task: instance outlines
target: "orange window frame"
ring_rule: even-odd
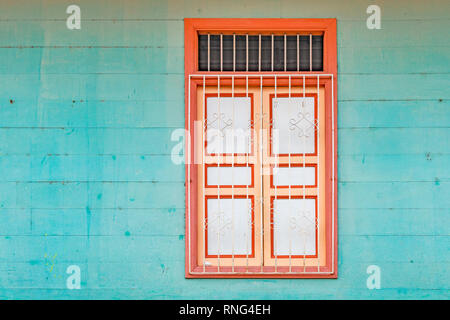
[[[337,278],[338,257],[337,192],[337,58],[336,19],[278,19],[274,18],[262,19],[257,18],[251,19],[235,18],[231,19],[217,18],[212,19],[194,18],[185,18],[184,23],[185,69],[185,128],[187,132],[185,153],[186,157],[185,167],[186,181],[186,207],[185,224],[186,228],[185,251],[185,278]],[[324,197],[327,205],[326,216],[326,221],[333,219],[333,227],[327,222],[326,239],[327,266],[323,267],[324,273],[316,274],[309,273],[301,274],[291,274],[287,272],[282,274],[274,274],[269,271],[271,267],[267,267],[267,272],[246,274],[246,272],[230,274],[226,273],[212,273],[202,274],[203,266],[198,264],[198,249],[197,245],[198,229],[197,211],[199,207],[198,198],[198,182],[196,178],[201,167],[193,162],[193,156],[196,151],[191,139],[194,135],[194,121],[196,117],[196,108],[189,108],[190,104],[195,107],[197,99],[197,88],[201,86],[201,82],[190,81],[190,75],[198,75],[206,73],[198,71],[198,33],[214,33],[231,34],[235,33],[250,34],[269,33],[274,34],[323,34],[323,71],[315,71],[314,74],[332,74],[334,81],[325,81],[325,140],[326,144],[325,155],[325,169],[326,181]],[[220,72],[221,75],[270,74],[283,72]],[[302,75],[310,72],[288,72]],[[317,182],[317,166],[316,168],[316,184]],[[257,169],[252,166],[252,172]],[[272,243],[269,250],[273,250]]]

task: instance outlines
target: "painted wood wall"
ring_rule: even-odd
[[[450,161],[450,2],[445,0],[411,1],[186,0],[154,1],[101,0],[97,1],[3,0],[0,4],[0,298],[163,298],[328,299],[449,298]],[[184,168],[173,164],[170,159],[171,149],[176,143],[169,138],[173,130],[184,126],[183,17],[247,17],[338,18],[339,177],[339,279],[333,280],[184,280]],[[369,30],[366,26],[366,7],[375,3],[382,8],[382,30]],[[67,30],[66,9],[71,3],[81,6],[82,30]],[[66,289],[66,267],[79,264],[81,271],[81,290]],[[381,290],[368,290],[366,267],[377,264],[381,269]]]

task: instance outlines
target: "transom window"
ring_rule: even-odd
[[[198,19],[185,19],[186,111],[187,146],[186,159],[186,277],[337,277],[336,152],[336,48],[335,21],[331,19],[244,19]],[[267,26],[273,26],[275,30],[266,30]]]
[[[198,34],[198,65],[200,71],[323,71],[323,34],[302,34],[290,35],[260,34],[256,35],[242,34],[235,34],[231,35],[223,34]]]

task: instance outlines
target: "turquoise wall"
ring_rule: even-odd
[[[353,1],[243,0],[149,1],[104,0],[98,1],[2,0],[0,6],[0,299],[55,298],[121,298],[166,299],[170,298],[261,299],[348,299],[449,298],[450,162],[450,1]],[[338,29],[339,223],[339,278],[335,280],[185,280],[184,275],[184,168],[170,162],[172,130],[184,126],[184,74],[183,21],[184,17],[252,17],[337,18]],[[382,30],[366,29],[366,7],[374,2],[382,8]],[[81,7],[82,30],[66,29],[66,6],[74,3]],[[81,290],[66,289],[66,267],[79,264],[81,271]],[[377,264],[381,269],[381,290],[368,290],[366,267]]]

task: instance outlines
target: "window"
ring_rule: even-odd
[[[185,19],[186,127],[186,277],[303,278],[333,278],[337,276],[337,188],[336,75],[336,24],[334,19]]]
[[[323,34],[302,34],[290,35],[258,34],[260,35],[238,34],[228,35],[207,33],[209,34],[198,34],[198,61],[199,71],[323,71]]]

